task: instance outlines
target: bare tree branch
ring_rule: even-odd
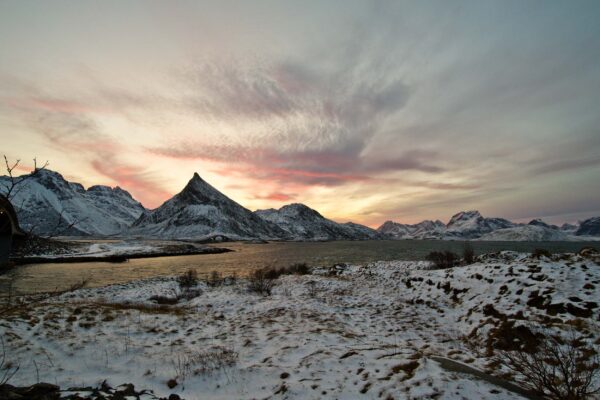
[[[522,384],[545,398],[560,400],[581,400],[591,398],[600,392],[600,358],[590,345],[586,345],[585,339],[577,337],[572,329],[567,338],[557,337],[546,329],[543,333],[543,338],[535,349],[522,349],[514,351],[501,351],[496,359],[514,372],[521,376]]]
[[[14,163],[10,163],[6,155],[4,155],[5,167],[9,180],[8,184],[4,184],[3,187],[4,189],[2,194],[9,200],[19,192],[15,192],[15,188],[16,188],[25,181],[37,175],[41,171],[45,169],[49,164],[47,160],[42,166],[38,166],[37,162],[37,158],[33,158],[34,165],[34,169],[31,173],[17,177],[13,175],[15,170],[20,164],[21,159],[17,159]]]

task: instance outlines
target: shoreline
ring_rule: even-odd
[[[36,256],[13,259],[8,260],[15,266],[19,266],[33,264],[66,263],[102,262],[115,263],[127,262],[130,259],[154,258],[161,257],[168,257],[192,255],[213,254],[219,254],[235,251],[231,249],[216,247],[205,247],[207,248],[186,252],[164,252],[148,253],[114,254],[110,255],[90,256],[83,255],[81,256],[56,256],[52,257]]]

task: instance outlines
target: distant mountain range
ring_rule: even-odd
[[[353,222],[339,223],[325,218],[318,212],[302,204],[290,204],[277,209],[250,211],[226,196],[195,174],[182,191],[154,210],[147,210],[126,191],[118,187],[92,186],[86,190],[81,184],[69,182],[55,171],[43,170],[22,184],[11,200],[16,209],[22,226],[26,231],[45,236],[109,236],[199,240],[220,237],[232,240],[249,240],[253,239],[309,241],[343,240],[407,239],[545,241],[580,240],[600,238],[600,217],[590,218],[577,225],[565,224],[559,227],[537,219],[525,224],[515,223],[505,219],[484,217],[477,211],[465,211],[455,214],[448,223],[426,220],[416,224],[405,224],[387,221],[376,230]],[[0,189],[9,182],[7,176],[0,178]]]
[[[431,221],[427,220],[417,224],[402,224],[391,221],[387,221],[377,229],[381,233],[387,238],[398,239],[428,239],[461,240],[515,241],[563,241],[593,239],[600,236],[600,217],[595,217],[584,221],[578,226],[566,223],[562,226],[550,225],[539,219],[535,219],[526,224],[512,222],[502,218],[485,218],[477,211],[464,211],[453,215],[447,225],[440,221]]]

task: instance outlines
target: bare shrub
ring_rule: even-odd
[[[284,270],[284,274],[288,274],[305,275],[310,273],[310,269],[306,263],[296,263],[291,265]]]
[[[221,273],[215,270],[210,273],[210,274],[207,280],[207,285],[211,287],[215,287],[223,285],[224,281],[224,280]]]
[[[534,249],[531,255],[533,255],[531,256],[538,259],[541,258],[543,256],[549,258],[551,257],[551,252],[546,249],[539,248],[535,248],[537,249]]]
[[[473,264],[475,260],[475,252],[471,243],[467,242],[466,242],[463,247],[463,251],[462,253],[463,257],[463,261],[465,265]]]
[[[500,351],[496,359],[520,376],[523,385],[537,394],[546,398],[558,400],[577,400],[590,398],[600,392],[600,374],[598,353],[589,345],[571,331],[568,338],[563,338],[544,332],[543,337],[534,350],[524,348],[513,351]]]
[[[0,361],[0,387],[8,383],[13,376],[17,373],[21,366],[15,364],[9,360],[7,354],[3,336],[0,336],[0,344],[1,348]]]
[[[38,174],[48,166],[47,160],[42,166],[38,166],[36,158],[33,158],[34,168],[32,172],[28,174],[18,177],[14,177],[13,173],[19,166],[21,160],[17,159],[14,163],[9,162],[8,158],[4,154],[5,167],[7,174],[8,179],[8,183],[4,185],[0,186],[1,194],[10,200],[17,194],[18,190],[15,190],[22,188],[21,184],[27,180],[32,178]]]
[[[248,287],[249,291],[265,295],[270,295],[274,285],[274,281],[278,279],[283,275],[304,275],[310,273],[310,269],[306,263],[297,263],[286,267],[276,268],[278,267],[267,267],[256,270],[249,276],[249,285]]]
[[[238,279],[237,273],[235,272],[232,273],[232,274],[224,278],[223,283],[225,285],[234,285],[237,283]]]
[[[268,268],[263,268],[254,271],[249,277],[248,290],[253,293],[257,293],[266,296],[270,296],[272,292],[274,285],[274,281],[278,276],[273,271],[275,270]]]
[[[162,305],[173,305],[178,303],[179,299],[178,297],[172,297],[157,295],[149,297],[149,300]]]
[[[444,269],[451,268],[455,266],[459,259],[458,255],[448,250],[444,251],[435,251],[431,252],[427,255],[426,259],[434,264],[434,269]]]
[[[196,270],[190,269],[183,274],[177,278],[180,288],[185,289],[193,287],[197,285],[198,281],[198,276]]]
[[[318,293],[317,282],[315,281],[310,281],[306,283],[308,297],[314,298],[316,297]]]
[[[180,354],[173,362],[173,366],[177,377],[183,381],[189,376],[207,373],[229,367],[236,364],[239,356],[232,348],[221,346],[215,346],[210,349],[186,354]]]
[[[182,299],[187,300],[191,300],[195,298],[200,296],[203,292],[199,289],[195,289],[187,288],[177,295],[177,300],[181,300]]]

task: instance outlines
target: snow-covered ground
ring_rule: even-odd
[[[174,392],[187,399],[238,399],[261,398],[344,399],[365,398],[514,399],[522,397],[474,376],[448,370],[433,357],[445,357],[497,375],[503,368],[491,362],[489,351],[497,340],[508,340],[511,328],[541,321],[559,330],[573,325],[599,351],[599,328],[600,268],[597,255],[555,255],[552,259],[508,252],[493,255],[483,256],[476,264],[444,270],[430,270],[427,262],[394,261],[316,269],[311,275],[279,277],[270,297],[249,293],[244,280],[213,288],[200,281],[197,296],[173,305],[156,305],[150,298],[154,296],[173,298],[183,293],[175,278],[158,278],[93,289],[83,289],[32,302],[2,314],[0,328],[11,363],[21,367],[10,383],[26,385],[39,380],[67,387],[97,385],[105,379],[113,386],[129,382],[165,397]],[[178,384],[171,389],[166,385],[171,379]]]

